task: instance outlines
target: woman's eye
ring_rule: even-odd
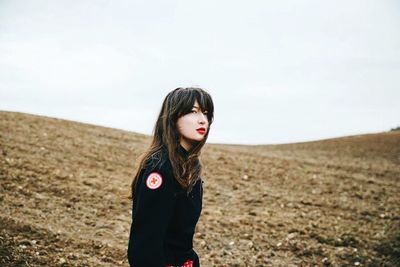
[[[203,114],[207,115],[208,113],[208,111],[204,111]],[[197,110],[193,110],[190,112],[194,113],[193,112],[197,113]]]

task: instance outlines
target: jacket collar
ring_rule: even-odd
[[[178,151],[180,154],[187,158],[189,154],[189,153],[183,146],[179,144]]]

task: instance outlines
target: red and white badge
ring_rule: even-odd
[[[148,188],[153,190],[159,188],[162,184],[162,178],[161,174],[160,174],[156,172],[152,172],[152,174],[151,172],[147,178],[146,183],[146,184]]]

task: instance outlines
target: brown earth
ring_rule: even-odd
[[[203,209],[194,239],[194,246],[204,266],[400,266],[400,131],[345,137],[319,141],[279,145],[251,146],[206,144],[202,154],[204,187]],[[64,120],[13,112],[0,112],[0,266],[127,266],[126,253],[131,216],[131,203],[123,197],[128,191],[136,166],[136,160],[149,144],[151,137],[131,132]]]

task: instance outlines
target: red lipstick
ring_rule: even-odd
[[[205,134],[206,130],[206,129],[202,127],[202,128],[195,129],[201,134]]]

